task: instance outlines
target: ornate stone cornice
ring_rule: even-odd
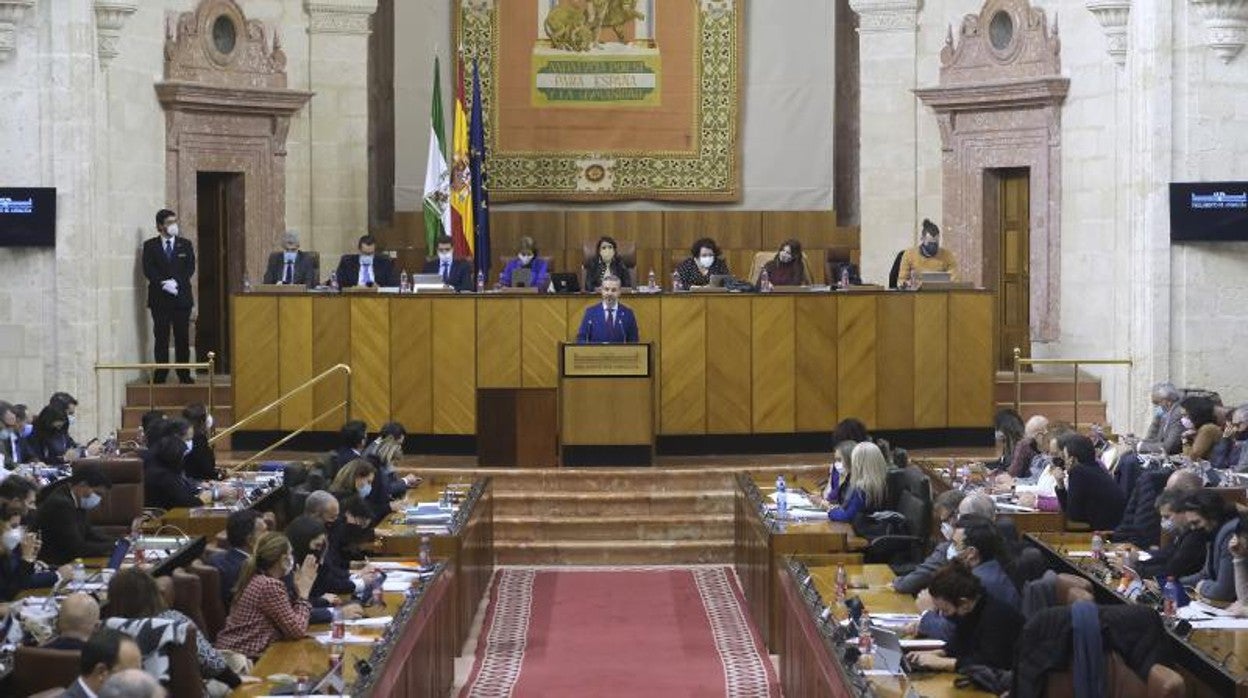
[[[859,33],[917,31],[917,15],[921,5],[921,0],[850,0],[850,8],[859,15]]]
[[[1132,0],[1086,0],[1085,7],[1097,20],[1102,28],[1107,40],[1107,52],[1117,65],[1124,65],[1129,46],[1128,28],[1129,18]]]
[[[1238,55],[1248,40],[1248,0],[1189,0],[1190,4],[1196,8],[1202,19],[1205,27],[1206,44],[1224,63],[1228,63]]]
[[[0,0],[0,61],[6,60],[16,51],[17,31],[18,25],[22,20],[28,10],[33,8],[36,0]]]
[[[95,0],[94,5],[96,20],[97,42],[97,52],[101,68],[106,70],[108,65],[119,53],[118,45],[122,29],[126,21],[138,8],[138,0]]]
[[[310,17],[309,28],[310,33],[327,33],[365,35],[371,34],[371,19],[377,8],[376,0],[307,0],[304,5]]]

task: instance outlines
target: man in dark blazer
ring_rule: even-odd
[[[475,289],[472,264],[469,260],[459,259],[454,259],[453,242],[449,235],[441,235],[436,242],[436,258],[427,260],[422,271],[427,274],[438,273],[442,278],[444,283],[458,291],[469,292]]]
[[[342,255],[336,271],[336,277],[340,287],[366,286],[399,287],[399,278],[393,261],[385,256],[376,254],[377,244],[375,238],[369,234],[359,238],[357,245],[358,254]]]
[[[82,649],[79,662],[80,676],[61,694],[61,698],[93,698],[101,692],[104,683],[111,675],[127,669],[141,669],[142,654],[134,639],[114,629],[101,627],[95,630]]]
[[[210,556],[206,562],[219,570],[220,576],[220,593],[227,610],[232,600],[233,594],[243,566],[250,557],[256,540],[268,530],[267,524],[262,515],[254,509],[248,508],[232,512],[227,519],[226,533],[230,548]]]
[[[602,302],[586,308],[576,340],[581,343],[630,343],[639,341],[639,334],[635,316],[632,310],[618,303],[621,284],[620,279],[613,275],[608,275],[603,278],[600,288]]]
[[[159,235],[144,242],[142,254],[143,271],[148,283],[148,305],[154,322],[155,362],[169,363],[168,343],[171,329],[174,337],[176,362],[189,363],[189,323],[193,302],[191,279],[195,272],[195,255],[192,243],[179,236],[178,217],[172,210],[162,209],[154,217]],[[188,369],[178,369],[179,382],[186,384],[194,382]],[[168,369],[157,369],[154,373],[155,382],[160,383],[167,379]]]
[[[317,261],[312,254],[301,251],[299,235],[296,230],[287,230],[282,237],[282,251],[270,253],[263,279],[264,284],[304,285],[310,289],[318,284],[319,272]]]
[[[37,511],[37,521],[42,540],[39,558],[50,565],[59,566],[77,558],[106,557],[112,554],[115,540],[95,530],[88,521],[88,512],[100,503],[111,487],[110,479],[96,466],[85,465],[75,469],[65,484],[60,485],[39,504]]]

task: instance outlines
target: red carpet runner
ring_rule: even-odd
[[[570,568],[556,569],[502,568],[496,578],[472,673],[459,698],[588,696],[603,698],[630,696],[663,697],[720,696],[768,698],[781,695],[773,668],[749,619],[740,590],[728,567],[696,568]]]

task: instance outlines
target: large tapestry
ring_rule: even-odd
[[[740,175],[739,126],[744,0],[456,0],[456,42],[466,63],[478,60],[486,123],[490,191],[492,200],[608,200],[731,201],[739,199]]]

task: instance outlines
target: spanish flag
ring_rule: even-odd
[[[450,193],[451,213],[451,234],[456,258],[472,259],[474,250],[474,224],[469,134],[469,122],[466,106],[462,55],[457,61],[455,93]]]

